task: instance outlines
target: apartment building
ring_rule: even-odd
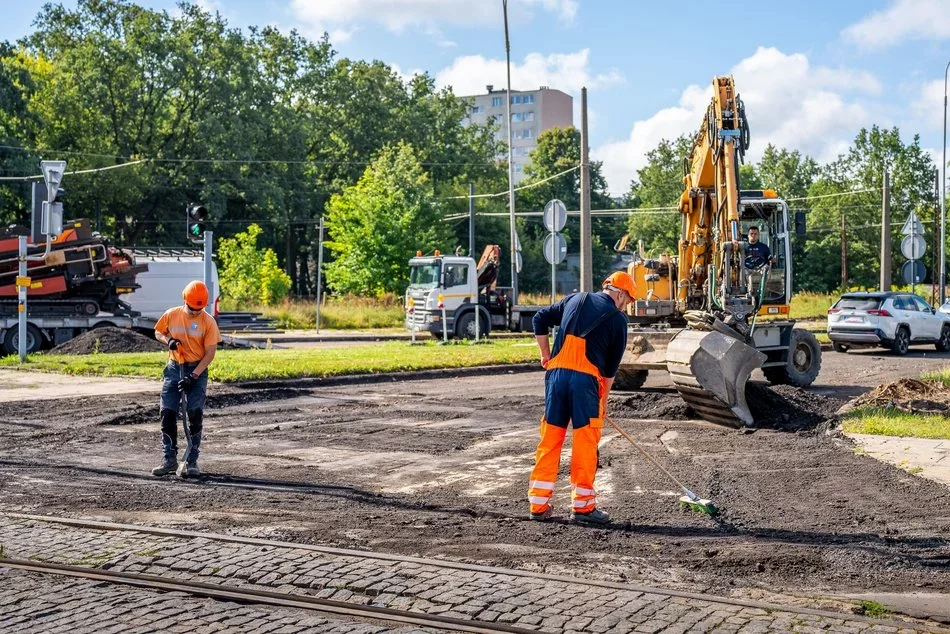
[[[530,163],[530,154],[537,144],[537,136],[543,131],[553,127],[567,127],[573,125],[573,97],[561,91],[542,85],[539,89],[530,91],[511,91],[512,162],[514,167],[514,179],[517,183],[523,176],[525,166]],[[505,97],[507,92],[503,89],[495,89],[493,85],[488,85],[486,94],[463,97],[471,102],[471,109],[467,123],[486,124],[493,118],[498,128],[498,138],[507,142],[509,123],[506,119]]]

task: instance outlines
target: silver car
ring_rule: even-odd
[[[950,314],[935,309],[915,294],[894,292],[856,292],[844,294],[828,311],[827,331],[836,351],[845,352],[852,347],[863,346],[884,346],[898,355],[906,354],[911,344],[934,344],[937,350],[942,352],[950,350]]]

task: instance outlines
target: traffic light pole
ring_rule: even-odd
[[[203,255],[204,263],[204,283],[208,290],[209,296],[208,304],[205,309],[213,318],[215,315],[215,292],[213,280],[212,255],[213,257],[212,245],[213,231],[206,230],[204,233],[204,251]]]

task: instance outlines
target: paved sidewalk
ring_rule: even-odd
[[[0,402],[11,402],[25,400],[71,398],[87,396],[97,396],[104,393],[113,394],[140,393],[159,393],[163,383],[159,380],[111,377],[80,376],[10,369],[2,368],[0,372]]]
[[[847,434],[869,455],[880,460],[896,466],[916,475],[950,486],[950,441],[861,434]]]
[[[478,621],[504,623],[554,633],[581,632],[626,634],[632,632],[702,632],[743,633],[832,631],[862,634],[872,632],[932,632],[935,628],[792,608],[752,607],[746,602],[616,584],[588,583],[487,567],[473,570],[434,564],[420,560],[406,561],[339,552],[300,545],[227,542],[204,537],[173,536],[69,526],[44,521],[0,516],[0,540],[8,557],[99,567],[104,569],[314,596],[352,603],[415,611]],[[0,584],[0,603],[22,610],[27,601],[40,601],[67,623],[72,610],[82,610],[83,588],[62,597],[53,589],[23,593],[19,584]],[[102,602],[102,586],[87,588],[89,603]],[[218,614],[223,618],[241,617],[235,606]],[[154,611],[142,605],[142,619],[151,619]],[[141,625],[132,617],[130,625]]]

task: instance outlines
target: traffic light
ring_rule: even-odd
[[[805,212],[798,211],[800,212],[795,212],[794,220],[795,222],[795,231],[796,235],[802,236],[806,235],[806,216]]]
[[[207,208],[200,204],[189,204],[186,211],[187,233],[189,241],[200,243],[204,241],[205,224],[208,214]]]

